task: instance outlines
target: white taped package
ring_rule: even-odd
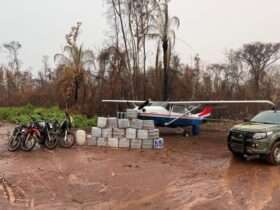
[[[140,139],[148,139],[149,137],[149,131],[147,130],[141,130],[141,129],[137,131],[137,138]]]
[[[85,145],[86,143],[86,132],[83,130],[77,130],[76,133],[76,143],[81,146]]]
[[[112,137],[112,128],[105,128],[103,129],[102,130],[102,137],[104,138],[108,138]]]
[[[136,133],[137,130],[133,128],[127,128],[126,131],[126,138],[131,139],[136,139],[136,137],[137,131]]]
[[[160,129],[151,129],[149,130],[148,131],[148,138],[151,139],[155,139],[159,138],[160,133],[159,130]]]
[[[97,144],[97,137],[93,137],[93,135],[90,139],[89,137],[87,141],[88,142],[88,146],[96,146]]]
[[[119,148],[130,148],[130,140],[126,138],[120,138],[119,141]]]
[[[143,120],[137,119],[132,119],[130,123],[130,127],[133,128],[138,129],[142,129],[143,127]]]
[[[106,147],[107,145],[107,138],[97,138],[97,145],[99,146]]]
[[[153,149],[154,144],[154,140],[152,139],[143,139],[142,142],[142,149]]]
[[[93,137],[101,137],[102,135],[102,129],[97,127],[92,127],[92,132],[91,133]]]
[[[118,126],[118,122],[117,118],[107,118],[107,127],[112,128],[117,128]]]
[[[107,125],[107,118],[102,117],[98,117],[97,122],[97,127],[101,128],[105,128]]]
[[[154,121],[152,120],[143,120],[143,129],[154,129],[155,127]]]
[[[129,119],[137,119],[138,115],[138,111],[133,109],[127,109],[126,112],[126,117]]]
[[[163,149],[164,147],[164,139],[162,138],[157,138],[159,139],[155,139],[154,142],[154,149]]]
[[[129,128],[130,124],[129,120],[127,119],[118,119],[118,128],[123,129]]]
[[[131,143],[130,148],[133,149],[141,149],[142,141],[143,140],[137,139],[131,139]]]
[[[125,137],[125,129],[113,128],[113,137],[120,137],[118,138],[122,137]]]
[[[117,138],[108,138],[108,147],[117,148],[119,147],[119,139]]]
[[[130,140],[126,138],[120,138],[119,141],[119,148],[130,148]]]

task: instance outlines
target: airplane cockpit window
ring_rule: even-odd
[[[153,102],[152,105],[155,106],[161,106],[167,108],[168,107],[168,103],[162,102]]]
[[[178,113],[186,113],[187,110],[185,106],[181,105],[173,105],[173,110],[171,111]]]

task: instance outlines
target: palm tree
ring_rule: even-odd
[[[160,2],[159,0],[155,0],[154,3],[156,7],[155,8],[155,14],[152,18],[153,20],[153,24],[149,26],[151,33],[148,34],[149,37],[159,39],[161,42],[163,53],[164,74],[163,75],[163,100],[168,100],[169,96],[169,73],[168,73],[171,54],[171,48],[174,47],[175,43],[176,36],[174,28],[179,28],[180,24],[180,21],[178,17],[174,16],[175,17],[170,17],[169,14],[169,5],[168,7],[169,0],[162,0],[165,2]]]
[[[71,83],[72,87],[67,88],[73,90],[69,92],[74,92],[75,103],[77,103],[79,98],[79,90],[86,80],[90,75],[90,72],[86,69],[89,69],[95,65],[95,58],[94,53],[90,50],[84,50],[82,45],[77,45],[77,40],[79,33],[81,23],[77,23],[77,26],[72,27],[71,32],[68,34],[66,36],[67,45],[64,48],[64,53],[59,53],[54,56],[54,60],[58,65],[62,67],[63,73],[63,78],[71,78]]]

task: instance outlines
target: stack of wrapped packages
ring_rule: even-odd
[[[139,113],[135,110],[127,110],[126,115],[125,113],[126,118],[122,119],[114,118],[109,118],[99,117],[97,121],[97,127],[93,127],[92,130],[91,137],[88,141],[88,145],[93,146],[108,147],[115,148],[138,149],[163,149],[163,140],[159,136],[159,130],[155,128],[154,121],[150,120],[143,120],[137,119]],[[158,142],[162,142],[159,147]]]

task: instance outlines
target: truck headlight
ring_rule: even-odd
[[[263,139],[267,137],[267,133],[256,133],[253,135],[253,139],[256,140],[258,140]]]
[[[273,132],[269,132],[265,133],[256,133],[253,135],[253,139],[255,140],[259,140],[264,139],[271,135],[272,135]]]

